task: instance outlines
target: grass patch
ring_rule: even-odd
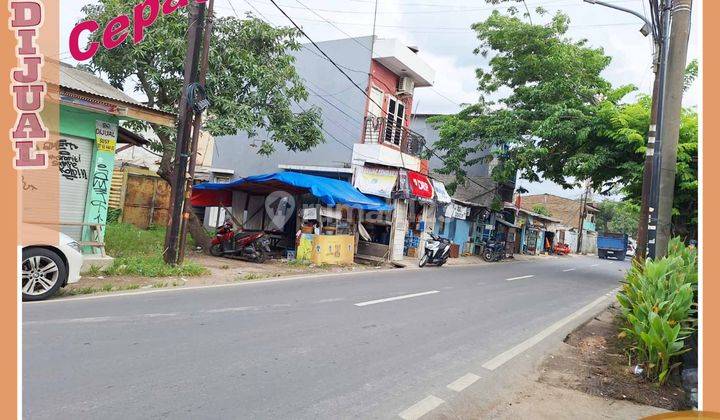
[[[105,240],[107,253],[115,258],[113,264],[105,270],[97,270],[93,275],[104,274],[112,276],[122,275],[129,276],[159,277],[176,276],[197,276],[209,273],[206,268],[196,263],[189,262],[173,267],[165,264],[162,258],[162,252],[164,244],[165,232],[165,227],[152,227],[146,230],[139,229],[133,225],[121,223],[112,223],[107,225]],[[195,243],[188,237],[187,249],[192,249]]]
[[[104,272],[108,275],[113,276],[121,275],[130,276],[157,277],[180,276],[197,276],[209,273],[206,268],[194,262],[186,262],[181,265],[175,266],[167,265],[160,256],[135,256],[131,257],[120,257],[115,259],[110,267]]]
[[[242,280],[247,280],[245,281],[262,279],[268,277],[268,275],[267,274],[257,273],[248,273],[242,276]]]
[[[101,291],[105,292],[109,292],[113,290],[113,285],[109,283],[106,283],[108,284],[104,284],[101,288]]]
[[[294,259],[292,260],[288,260],[287,262],[288,266],[293,267],[305,267],[310,266],[311,262],[307,260]]]
[[[99,266],[91,265],[87,272],[83,273],[83,275],[94,277],[100,276],[102,274],[102,270]]]

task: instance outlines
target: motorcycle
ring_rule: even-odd
[[[223,256],[233,258],[240,258],[263,264],[270,252],[269,240],[264,232],[245,232],[240,229],[234,229],[232,221],[227,221],[221,226],[217,228],[215,235],[211,242],[211,246],[210,251],[211,255],[218,257]]]
[[[505,256],[505,247],[504,243],[496,241],[487,241],[484,245],[481,255],[483,259],[487,262],[494,262],[502,260]]]
[[[419,267],[423,267],[428,263],[435,264],[439,267],[446,263],[449,256],[451,240],[437,236],[430,232],[430,238],[426,240],[424,253],[419,262]]]

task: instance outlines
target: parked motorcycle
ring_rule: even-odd
[[[449,239],[440,237],[430,232],[430,238],[426,240],[424,253],[419,262],[419,267],[423,267],[428,263],[435,264],[439,267],[446,263],[449,256],[451,242]]]
[[[481,255],[483,259],[487,262],[494,262],[502,260],[505,256],[505,244],[502,242],[492,240],[485,242]]]
[[[215,235],[211,242],[210,254],[214,256],[223,256],[233,258],[241,258],[259,263],[263,263],[270,252],[269,240],[264,232],[246,232],[239,229],[234,229],[232,221],[227,221],[221,226],[217,228]]]

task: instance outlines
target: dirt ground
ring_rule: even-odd
[[[355,264],[344,266],[332,266],[326,265],[318,266],[311,264],[295,264],[284,259],[269,260],[262,264],[235,259],[221,258],[211,256],[200,253],[194,253],[186,258],[207,268],[209,274],[198,276],[146,277],[132,276],[106,276],[102,275],[94,276],[84,274],[79,282],[69,285],[60,291],[57,297],[73,295],[123,291],[137,289],[160,288],[225,284],[303,274],[352,272],[390,268],[390,265],[378,266]]]
[[[558,353],[546,359],[542,367],[540,382],[580,391],[592,395],[630,401],[650,405],[669,410],[680,410],[689,408],[687,398],[680,382],[680,375],[676,371],[665,386],[659,386],[633,373],[623,344],[617,336],[619,309],[613,306],[585,324],[566,337],[565,344]]]
[[[617,336],[617,317],[619,309],[610,307],[568,335],[565,340],[540,363],[535,373],[519,380],[505,396],[485,405],[479,404],[471,398],[462,399],[450,410],[432,418],[443,419],[474,419],[478,418],[509,419],[529,418],[550,419],[625,419],[641,418],[666,412],[670,410],[680,410],[688,408],[685,394],[676,375],[667,386],[660,387],[633,374],[628,367],[628,359]]]

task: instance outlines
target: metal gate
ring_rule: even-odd
[[[58,163],[60,175],[60,222],[80,223],[84,221],[85,210],[87,199],[88,188],[93,152],[93,141],[87,139],[63,136],[58,142]],[[82,241],[82,226],[62,226],[61,231],[77,241]]]
[[[157,176],[140,175],[131,173],[127,173],[122,202],[121,222],[132,224],[142,229],[146,229],[153,225],[162,226],[167,225],[169,215],[170,197],[170,189],[168,184],[164,180]]]

